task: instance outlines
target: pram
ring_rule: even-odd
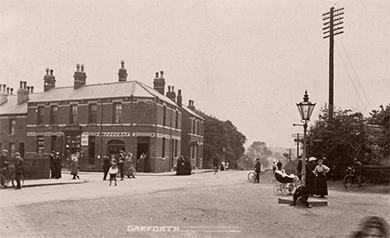
[[[276,180],[276,184],[274,188],[273,189],[274,193],[278,195],[284,194],[285,195],[293,194],[295,191],[297,187],[299,179],[295,175],[291,174],[292,175],[288,175],[282,171],[275,171],[275,173],[274,175]]]

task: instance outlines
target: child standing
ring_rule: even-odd
[[[113,160],[112,159],[111,164],[109,171],[110,177],[110,181],[109,185],[111,186],[112,180],[116,181],[115,182],[115,186],[117,186],[117,181],[116,177],[118,172],[118,166],[115,160]]]

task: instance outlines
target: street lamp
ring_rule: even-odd
[[[310,119],[312,113],[316,104],[314,102],[314,104],[309,101],[309,97],[306,89],[305,94],[303,100],[305,101],[296,104],[298,108],[298,110],[301,116],[301,120],[303,123],[304,130],[303,141],[302,165],[302,170],[301,172],[303,180],[305,180],[306,170],[306,152],[307,128],[307,124]]]

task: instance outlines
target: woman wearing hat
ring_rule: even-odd
[[[324,165],[323,164],[323,159],[319,159],[318,162],[318,164],[313,171],[317,179],[316,178],[316,183],[315,190],[314,194],[319,195],[320,195],[320,198],[324,198],[324,196],[328,195],[327,187],[326,172],[327,174],[330,170],[331,169]]]
[[[75,155],[72,157],[71,168],[71,175],[73,175],[73,178],[71,179],[76,179],[76,176],[79,180],[78,171],[78,160],[77,155]]]
[[[313,196],[315,187],[315,175],[313,171],[316,167],[316,160],[318,160],[314,157],[310,157],[307,164],[306,165],[306,181],[305,185],[307,189],[308,194],[311,196]]]

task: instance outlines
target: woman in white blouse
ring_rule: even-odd
[[[326,175],[330,170],[331,169],[324,165],[323,164],[323,159],[319,159],[318,161],[318,165],[315,168],[313,172],[316,176],[316,184],[314,194],[319,195],[320,195],[321,198],[324,198],[324,196],[328,195],[327,186],[327,182]]]

